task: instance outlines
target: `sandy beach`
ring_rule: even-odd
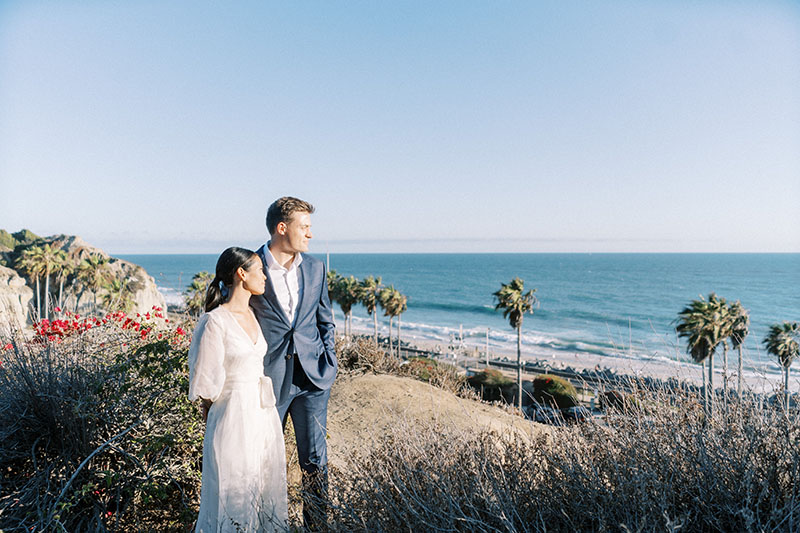
[[[639,377],[650,377],[664,380],[674,378],[698,384],[703,383],[703,367],[698,364],[676,360],[668,360],[662,357],[645,358],[640,356],[632,357],[601,355],[585,352],[539,354],[523,346],[522,361],[529,361],[558,370],[609,370],[618,375],[629,375]],[[441,354],[438,358],[462,365],[467,359],[474,362],[469,367],[485,367],[485,347],[476,344],[465,343],[465,348],[458,350],[458,358],[446,343],[419,337],[412,334],[402,333],[402,341],[419,349]],[[746,370],[743,372],[745,389],[753,392],[771,394],[782,390],[782,374],[765,370]],[[516,361],[516,350],[491,347],[490,352],[490,360]],[[728,351],[728,373],[729,387],[735,391],[736,383],[737,352]],[[718,388],[723,386],[722,357],[718,355],[715,359],[714,386]],[[794,392],[800,391],[800,372],[790,375],[790,390]],[[353,324],[353,334],[373,335],[373,328],[360,327]],[[337,321],[337,331],[343,332],[343,322]]]

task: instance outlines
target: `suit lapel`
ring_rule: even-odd
[[[264,274],[267,276],[267,280],[265,284],[265,289],[264,298],[273,309],[273,310],[287,325],[291,326],[290,322],[278,300],[274,288],[271,276],[268,268],[265,254],[270,252],[266,249],[266,245],[263,245],[258,252],[262,259],[262,266]]]
[[[297,320],[303,310],[304,303],[308,300],[307,295],[310,289],[310,276],[309,263],[304,257],[303,260],[298,268],[298,272],[300,277],[299,284],[302,288],[300,292],[298,304],[295,314],[295,321]]]

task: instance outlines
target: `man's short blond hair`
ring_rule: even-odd
[[[285,196],[278,199],[269,206],[266,217],[266,226],[271,236],[275,233],[277,226],[280,222],[289,223],[293,214],[298,212],[311,214],[315,212],[312,204],[294,197]]]

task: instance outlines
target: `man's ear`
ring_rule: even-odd
[[[276,233],[281,235],[285,235],[287,228],[287,224],[282,221],[277,224],[276,229]]]

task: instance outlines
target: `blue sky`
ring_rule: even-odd
[[[230,244],[255,246],[267,239],[263,219],[268,203],[281,195],[292,194],[315,203],[313,251],[625,252],[800,252],[800,4],[792,2],[371,2],[0,2],[0,227],[13,231],[26,227],[40,234],[78,234],[113,253],[217,252]]]

